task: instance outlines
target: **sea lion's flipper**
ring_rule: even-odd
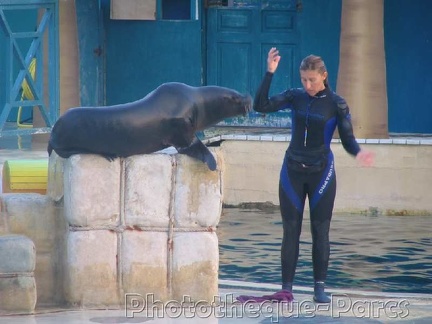
[[[104,153],[100,154],[102,156],[110,162],[114,161],[118,156],[114,154],[102,154]]]
[[[198,138],[194,138],[196,139],[192,142],[192,144],[187,147],[183,148],[179,148],[177,149],[179,153],[187,155],[191,157],[199,160],[205,163],[206,163],[210,170],[215,171],[217,166],[216,161],[213,155],[205,145]]]

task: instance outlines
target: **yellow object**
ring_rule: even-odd
[[[37,193],[46,194],[48,175],[48,159],[27,159],[23,160],[6,160],[3,166],[2,184],[4,193],[28,193],[32,192]]]
[[[32,92],[26,79],[25,77],[22,83],[22,90],[21,101],[28,100],[34,100],[34,96]],[[17,118],[17,126],[20,128],[31,128],[34,126],[31,124],[25,124],[21,123],[21,119],[22,109],[21,105],[18,109]],[[28,69],[31,76],[33,80],[35,79],[36,65],[36,58],[33,58],[30,64]]]

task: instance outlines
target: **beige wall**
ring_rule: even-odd
[[[432,191],[430,190],[432,181],[432,145],[363,144],[363,147],[376,153],[376,159],[374,167],[368,168],[359,167],[356,160],[345,152],[341,144],[333,142],[332,149],[334,153],[337,178],[337,195],[335,203],[335,212],[398,214],[404,215],[425,214],[432,215]],[[288,142],[262,141],[240,141],[230,140],[222,142],[221,149],[225,160],[224,185],[224,203],[230,205],[236,205],[249,202],[270,202],[278,206],[278,183],[281,164]]]
[[[77,26],[75,4],[75,0],[64,0],[60,2],[60,15],[59,19],[60,25],[60,78],[60,116],[69,108],[79,106],[79,59],[77,33]]]

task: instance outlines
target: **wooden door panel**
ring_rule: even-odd
[[[266,70],[267,53],[271,47],[278,47],[283,61],[274,77],[271,90],[272,93],[281,92],[294,85],[294,77],[298,77],[298,69],[293,66],[298,60],[299,37],[297,27],[297,19],[295,7],[285,5],[292,4],[292,0],[288,1],[272,1],[273,6],[254,5],[233,7],[211,7],[207,9],[207,84],[223,86],[254,96]],[[264,118],[262,114],[252,113],[246,118],[235,118],[225,122],[227,124],[289,126],[290,122],[289,117],[286,112],[280,112]]]
[[[249,92],[251,76],[250,77],[251,69],[251,61],[252,51],[250,43],[221,43],[218,44],[217,53],[217,61],[219,65],[217,68],[217,77],[216,84],[222,86],[232,88],[243,93]]]

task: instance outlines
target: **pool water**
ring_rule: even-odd
[[[343,215],[335,214],[332,220],[330,233],[331,249],[330,261],[326,286],[333,288],[368,290],[388,292],[432,293],[432,216],[389,216]],[[219,275],[220,279],[237,280],[252,282],[280,284],[280,246],[282,238],[282,223],[278,211],[249,210],[234,208],[225,208],[218,229],[220,253],[220,266]],[[313,281],[311,254],[311,240],[309,214],[305,211],[300,242],[300,253],[294,285],[312,287]]]

